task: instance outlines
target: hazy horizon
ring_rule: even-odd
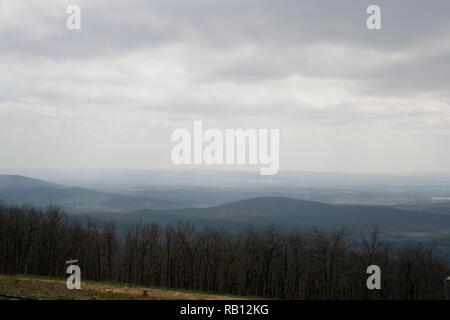
[[[260,176],[258,170],[232,170],[231,169],[193,168],[164,169],[160,170],[155,169],[85,168],[61,169],[38,169],[34,168],[26,169],[0,169],[0,175],[17,175],[52,182],[73,185],[87,186],[99,184],[106,186],[110,184],[113,188],[121,184],[133,186],[141,185],[156,186],[178,185],[187,186],[219,186],[235,188],[262,187],[280,188],[311,187],[356,186],[371,186],[375,187],[387,185],[402,187],[415,186],[450,186],[450,173],[378,173],[302,171],[284,170],[273,176]]]

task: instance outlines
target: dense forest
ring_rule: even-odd
[[[381,241],[380,232],[376,227],[370,234],[360,236],[357,244],[350,240],[347,231],[325,232],[318,230],[281,232],[274,224],[262,229],[247,228],[244,232],[235,233],[214,229],[196,230],[194,225],[183,222],[165,225],[137,222],[126,230],[119,230],[113,221],[101,224],[93,221],[82,222],[66,215],[58,207],[49,207],[44,210],[38,208],[0,204],[0,274],[28,274],[67,277],[65,260],[78,259],[82,274],[82,279],[123,282],[163,288],[181,288],[208,292],[272,298],[307,299],[438,299],[443,298],[443,281],[449,273],[448,265],[431,248],[422,246],[393,247]],[[381,266],[382,290],[368,290],[366,286],[366,268],[373,264]]]

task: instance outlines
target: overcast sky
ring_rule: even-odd
[[[280,128],[280,169],[310,171],[397,172],[450,172],[450,1],[374,0],[335,1],[207,0],[152,1],[92,0],[50,1],[0,0],[0,168],[131,168],[148,169],[173,168],[170,158],[172,130],[182,127],[191,129],[195,120],[202,120],[207,128]],[[382,30],[368,30],[366,9],[371,3],[381,6]],[[81,7],[81,30],[68,30],[66,8],[71,3]]]

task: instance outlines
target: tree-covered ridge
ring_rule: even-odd
[[[101,224],[90,221],[83,223],[64,214],[60,209],[52,207],[45,210],[1,204],[0,209],[0,273],[15,274],[29,274],[65,277],[65,260],[77,258],[82,271],[82,280],[117,281],[163,288],[178,288],[208,292],[274,298],[313,299],[436,299],[443,298],[443,280],[448,274],[448,268],[430,247],[410,247],[394,248],[380,241],[377,229],[362,238],[358,245],[351,245],[344,231],[324,232],[317,230],[311,232],[299,231],[281,232],[274,224],[260,230],[249,228],[238,233],[234,233],[208,228],[197,231],[192,223],[169,224],[164,227],[157,223],[137,223],[120,233],[113,221]],[[373,264],[380,265],[382,272],[382,290],[369,291],[366,286],[366,268]]]

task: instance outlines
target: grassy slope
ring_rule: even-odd
[[[86,281],[82,281],[81,290],[71,290],[67,289],[65,279],[42,277],[26,275],[0,275],[0,294],[6,294],[33,298],[48,299],[65,299],[88,300],[125,300],[129,299],[136,300],[220,300],[245,299],[240,297],[235,297],[223,295],[215,295],[191,291],[181,290],[148,288],[140,286],[134,286],[129,284]]]

